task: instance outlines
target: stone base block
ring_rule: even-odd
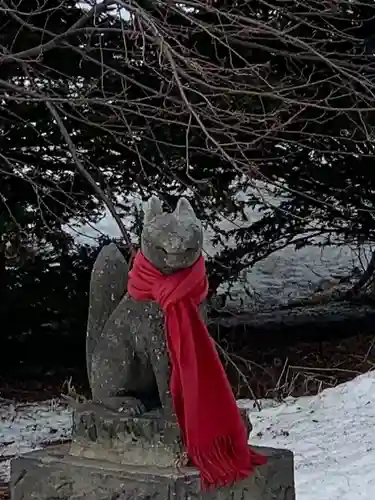
[[[137,417],[129,417],[91,402],[82,405],[74,411],[73,420],[72,441],[69,451],[72,456],[108,461],[118,464],[169,466],[173,465],[176,457],[182,452],[179,429],[176,422],[165,420],[161,412],[152,411]]]
[[[187,468],[180,471],[170,467],[161,468],[146,466],[117,465],[106,461],[75,457],[68,454],[68,448],[64,445],[30,453],[13,460],[11,466],[11,500],[167,500],[295,500],[293,455],[290,451],[267,448],[257,448],[260,452],[269,456],[269,463],[258,468],[253,475],[229,488],[222,488],[210,493],[200,492],[199,472],[193,468]]]
[[[177,457],[184,451],[181,442],[179,429],[176,421],[169,421],[164,418],[162,411],[154,410],[135,417],[127,416],[109,409],[96,403],[89,401],[76,407],[73,416],[72,442],[69,452],[73,456],[108,461],[118,464],[147,465],[162,467],[168,467],[173,465]],[[239,409],[250,435],[252,427],[245,409]]]

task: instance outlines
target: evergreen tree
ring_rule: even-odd
[[[171,208],[180,194],[188,192],[203,223],[214,231],[214,242],[222,248],[217,256],[208,260],[212,288],[237,277],[242,270],[292,241],[302,246],[318,235],[327,241],[373,240],[373,204],[375,181],[372,171],[374,113],[373,2],[296,2],[234,1],[190,2],[184,6],[167,2],[101,2],[89,10],[70,0],[39,2],[32,0],[18,2],[16,7],[10,0],[1,0],[0,25],[1,66],[0,85],[0,220],[2,240],[2,285],[5,281],[5,265],[21,269],[25,259],[41,259],[48,270],[51,251],[56,261],[72,253],[72,241],[65,228],[68,221],[95,222],[103,209],[103,202],[79,171],[75,154],[88,174],[124,216],[133,209],[128,203],[117,204],[118,196],[145,198],[156,192]],[[220,219],[244,218],[245,227],[234,226],[228,234],[218,227]],[[15,241],[24,258],[10,262],[7,253]],[[259,209],[262,218],[254,222],[246,220],[245,207]],[[264,185],[277,203],[270,205],[264,198]],[[246,197],[238,198],[239,190],[246,191]],[[72,143],[66,142],[65,129]]]

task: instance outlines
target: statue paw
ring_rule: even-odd
[[[125,416],[138,416],[142,414],[146,411],[145,407],[141,401],[136,398],[132,397],[125,397],[118,396],[114,397],[109,397],[102,400],[101,402],[104,406],[113,411],[120,413]]]

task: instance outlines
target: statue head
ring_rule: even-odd
[[[161,201],[156,196],[152,196],[145,205],[144,212],[144,220],[141,238],[141,248],[144,255],[154,266],[164,274],[170,274],[176,271],[192,266],[201,255],[203,242],[203,232],[201,223],[197,218],[193,209],[190,203],[186,198],[182,197],[178,200],[176,208],[172,213],[163,213]]]

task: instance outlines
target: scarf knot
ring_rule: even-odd
[[[197,306],[206,298],[208,290],[208,282],[204,272],[204,261],[202,258],[197,261],[196,265],[191,268],[178,271],[171,275],[165,275],[161,274],[158,276],[155,274],[153,282],[150,287],[151,296],[160,306],[164,312],[170,307],[179,302],[186,300]]]
[[[171,373],[170,386],[175,412],[187,452],[191,461],[200,471],[202,488],[206,490],[221,486],[227,486],[250,475],[256,466],[266,463],[266,459],[248,448],[246,429],[224,370],[212,339],[198,311],[198,305],[206,298],[208,287],[204,260],[201,256],[192,267],[166,276],[159,271],[139,252],[135,258],[128,282],[128,294],[136,300],[157,302],[164,312],[166,341],[171,363]]]
[[[208,283],[205,272],[205,266],[203,257],[200,258],[192,267],[178,271],[170,275],[164,275],[159,271],[139,252],[134,260],[133,267],[129,274],[129,282],[128,289],[131,296],[137,300],[149,300],[157,302],[164,312],[171,306],[179,302],[186,300],[197,306],[206,298],[208,290]],[[142,280],[136,278],[141,271],[142,275]]]

